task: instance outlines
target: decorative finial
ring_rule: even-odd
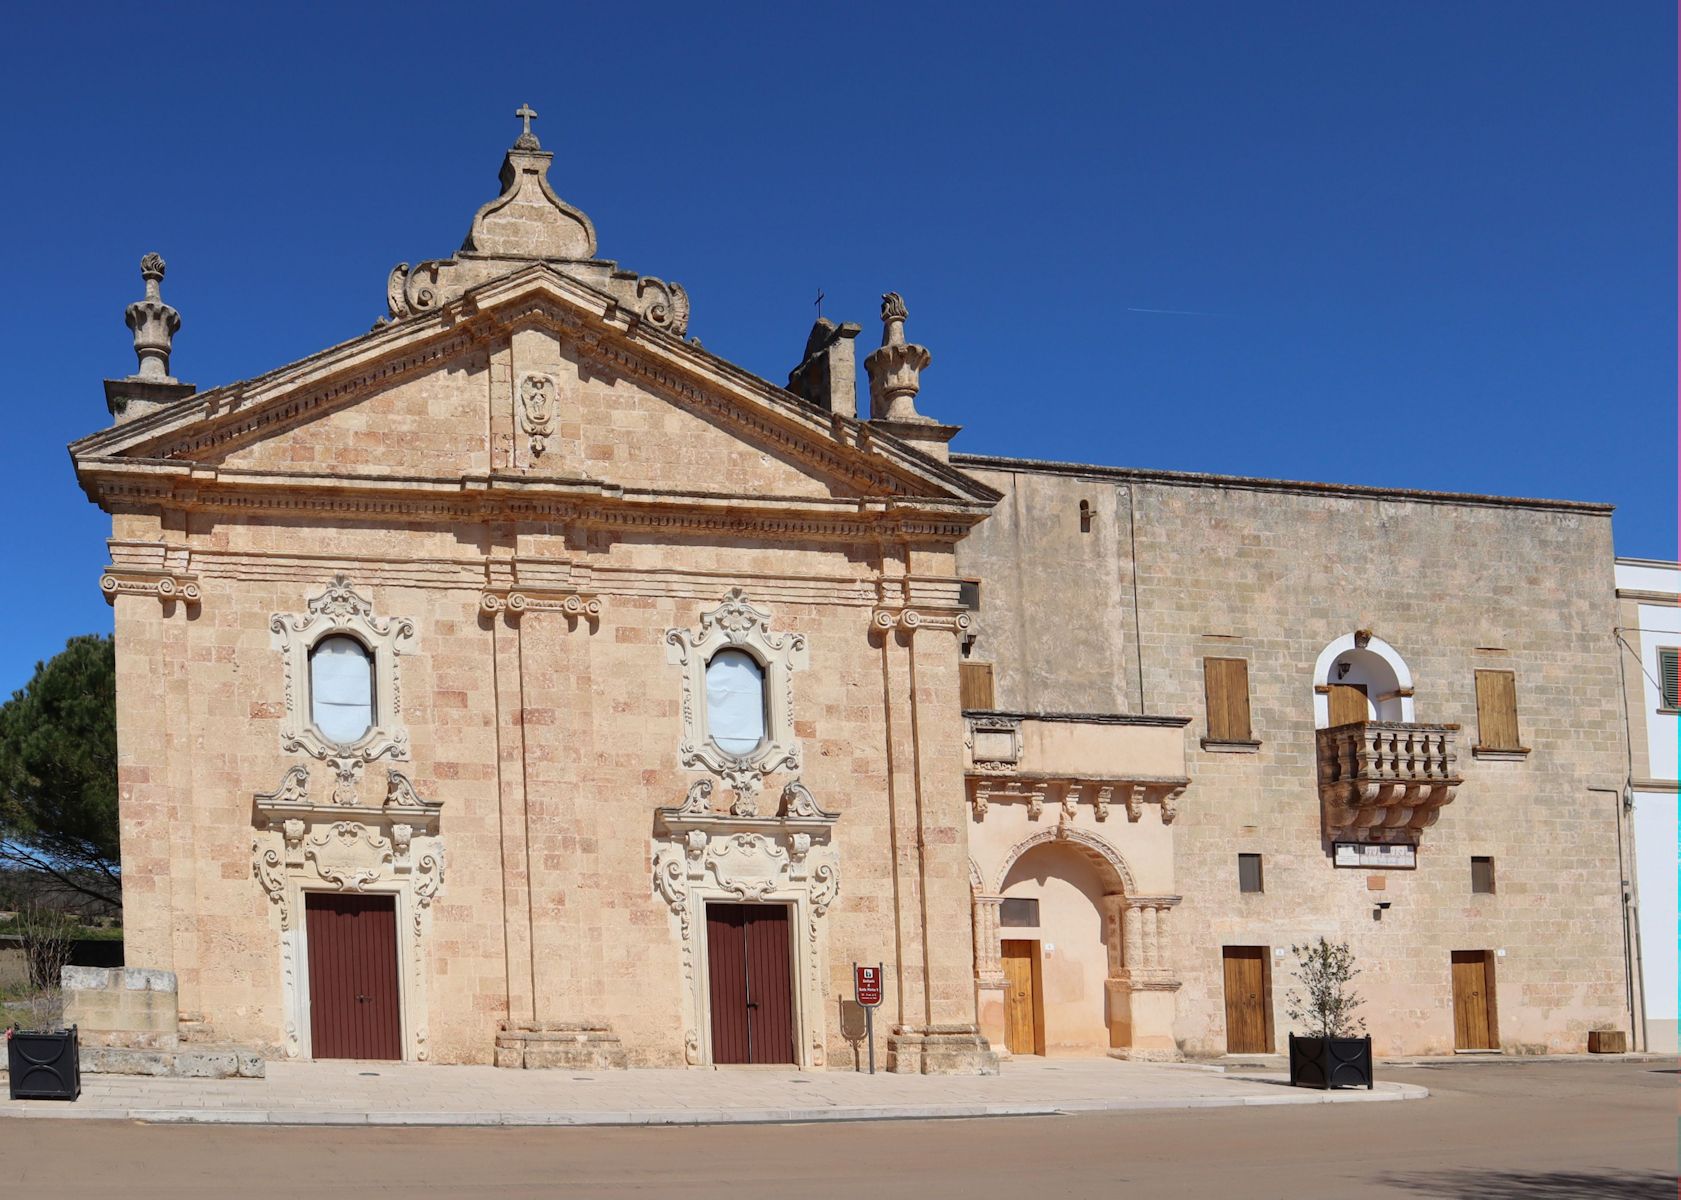
[[[905,342],[904,326],[908,313],[902,297],[895,291],[882,296],[881,317],[884,326],[881,346],[866,358],[865,367],[870,379],[872,419],[896,422],[928,423],[930,419],[916,412],[914,400],[920,386],[920,371],[929,365],[932,356],[926,348]]]
[[[181,323],[179,313],[161,300],[161,282],[165,275],[166,265],[162,257],[154,252],[143,256],[140,266],[145,288],[144,298],[129,305],[125,311],[125,322],[134,334],[134,346],[139,362],[138,370],[133,378],[175,383],[168,371],[173,337]]]
[[[523,120],[523,130],[514,143],[514,148],[522,150],[541,150],[540,142],[531,129],[531,121],[537,117],[538,113],[527,104],[523,104],[514,114]]]

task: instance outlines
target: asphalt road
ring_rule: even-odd
[[[1466,1064],[1390,1069],[1391,1077],[1428,1085],[1430,1100],[1379,1104],[1191,1110],[1042,1118],[659,1129],[311,1129],[165,1126],[77,1120],[0,1120],[0,1197],[311,1197],[633,1197],[679,1195],[687,1200],[842,1197],[852,1199],[959,1196],[992,1200],[1063,1200],[1116,1196],[1248,1198],[1477,1197],[1483,1200],[1568,1200],[1676,1197],[1677,1074],[1673,1064],[1600,1062]]]

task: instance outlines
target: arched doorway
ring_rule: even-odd
[[[1119,860],[1106,848],[1051,836],[1024,844],[1005,866],[999,882],[998,938],[1004,978],[1002,1024],[1007,1048],[1014,1054],[1091,1055],[1122,1045],[1128,1023],[1124,988],[1115,987],[1121,972],[1121,929],[1126,883]]]
[[[1323,728],[1365,721],[1413,721],[1413,681],[1409,668],[1398,652],[1382,639],[1363,631],[1345,635],[1329,644],[1321,653],[1316,664],[1314,682],[1315,726]]]

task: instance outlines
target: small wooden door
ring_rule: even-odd
[[[791,948],[787,906],[776,904],[708,904],[707,919],[712,1046],[712,1061],[716,1064],[795,1064]]]
[[[1369,719],[1367,685],[1359,684],[1353,685],[1333,683],[1330,687],[1329,700],[1329,726],[1335,726],[1353,723],[1366,723]]]
[[[1224,979],[1228,1054],[1271,1054],[1274,1048],[1270,990],[1270,955],[1267,947],[1228,946],[1223,948]]]
[[[1451,952],[1455,1038],[1455,1048],[1463,1050],[1498,1050],[1498,1035],[1494,997],[1494,958],[1487,950]]]
[[[1045,1049],[1041,970],[1038,941],[1029,940],[1004,940],[1001,944],[1001,956],[1005,974],[1006,1044],[1010,1052],[1017,1055],[1044,1055]]]
[[[402,1050],[394,896],[311,892],[305,898],[312,1054],[316,1058],[401,1060]]]

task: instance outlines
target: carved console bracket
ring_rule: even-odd
[[[284,1048],[287,1057],[309,1057],[307,931],[301,918],[305,893],[324,890],[393,895],[400,930],[407,932],[398,938],[400,998],[405,1057],[422,1062],[428,1058],[425,954],[431,909],[444,880],[444,847],[439,832],[442,803],[421,798],[406,775],[389,769],[385,803],[377,808],[347,805],[311,796],[308,766],[289,767],[275,791],[253,795],[255,837],[252,843],[252,872],[272,906],[279,942],[285,1023]]]
[[[1026,803],[1029,820],[1040,820],[1048,804],[1057,807],[1059,820],[1070,821],[1076,818],[1080,804],[1090,804],[1097,821],[1108,821],[1113,804],[1123,805],[1129,822],[1140,821],[1146,804],[1158,805],[1163,825],[1172,825],[1177,816],[1179,800],[1190,781],[1185,777],[1152,777],[1132,779],[1093,779],[1007,774],[1003,770],[1013,770],[1013,764],[1003,764],[999,773],[971,773],[965,777],[975,822],[984,821],[991,806],[997,803]],[[977,768],[992,766],[986,763],[976,763]]]
[[[1323,728],[1317,731],[1317,763],[1325,833],[1330,839],[1415,844],[1423,830],[1437,822],[1441,808],[1452,802],[1462,781],[1457,770],[1456,737],[1458,726],[1376,721]]]
[[[683,803],[657,811],[653,847],[653,891],[670,909],[673,928],[680,942],[684,988],[685,1059],[692,1066],[712,1062],[705,910],[708,901],[781,903],[790,907],[794,931],[795,1019],[800,1067],[821,1068],[825,1060],[824,960],[826,923],[822,920],[838,897],[840,862],[831,837],[838,816],[823,811],[807,789],[796,780],[783,788],[777,816],[738,816],[709,810],[710,780],[692,785]]]

